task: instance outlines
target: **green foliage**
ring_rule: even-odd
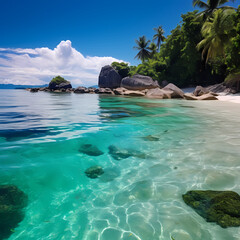
[[[206,2],[199,0],[193,0],[193,4],[194,8],[196,6],[204,10],[198,15],[203,16],[204,19],[211,17],[216,10],[219,9],[226,10],[231,9],[235,9],[232,7],[226,6],[222,6],[226,3],[231,2],[235,2],[235,0],[207,0],[207,2]]]
[[[60,76],[57,76],[53,78],[50,83],[56,85],[58,85],[62,83],[67,83],[68,81],[64,79],[64,78]]]
[[[239,72],[233,73],[230,74],[226,77],[225,82],[227,85],[227,86],[231,87],[235,87],[237,91],[240,91],[240,70]]]
[[[225,56],[225,49],[228,44],[229,44],[230,40],[233,35],[234,21],[234,17],[235,11],[233,10],[225,10],[219,9],[213,13],[213,16],[206,21],[203,25],[201,32],[204,39],[198,43],[197,47],[198,51],[202,49],[202,55],[203,59],[206,55],[206,61],[207,63],[209,59],[215,58],[218,56]]]
[[[111,65],[121,76],[123,78],[129,76],[130,68],[127,63],[121,62],[122,63],[117,62],[113,62]]]
[[[238,8],[237,14],[236,12],[234,19],[235,21],[234,25],[235,27],[235,34],[233,38],[231,40],[230,44],[227,49],[226,52],[226,59],[227,69],[229,73],[234,72],[238,70],[240,70],[240,5]]]
[[[229,0],[207,0],[206,2],[193,0],[194,5],[203,8],[205,12],[200,13],[197,11],[189,12],[182,15],[182,23],[170,32],[172,33],[166,38],[162,44],[159,52],[155,52],[155,46],[152,44],[148,46],[149,42],[145,37],[141,37],[136,42],[140,51],[136,57],[143,62],[137,66],[130,68],[130,75],[139,74],[146,75],[158,80],[160,84],[164,80],[171,82],[181,87],[199,85],[208,85],[222,82],[229,73],[233,73],[240,70],[240,5],[237,12],[230,7],[222,6],[225,3],[229,2]],[[157,40],[157,33],[153,38]],[[198,17],[201,15],[206,17]],[[156,31],[159,29],[153,29]]]

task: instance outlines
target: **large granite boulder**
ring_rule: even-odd
[[[158,83],[152,79],[152,78],[148,76],[145,76],[137,74],[131,77],[127,77],[123,78],[121,83],[121,87],[125,88],[129,90],[142,90],[155,88],[159,87]]]
[[[23,220],[24,216],[23,208],[26,207],[27,203],[27,196],[20,190],[15,186],[9,185],[2,185],[4,186],[0,186],[0,239],[5,239],[9,237],[12,233],[14,228],[16,228],[21,221]]]
[[[165,90],[158,88],[154,88],[156,89],[151,89],[147,91],[146,96],[146,97],[151,98],[166,99],[170,99],[173,92],[174,91]]]
[[[240,227],[240,197],[237,193],[230,191],[190,191],[182,196],[185,203],[191,207],[201,216],[206,219],[207,222],[215,222],[219,225],[224,228],[229,227]]]
[[[184,98],[184,93],[181,89],[174,85],[174,84],[171,83],[169,84],[165,87],[162,89],[168,91],[172,91],[171,98]]]
[[[99,81],[98,84],[100,88],[111,88],[111,89],[120,87],[122,78],[118,72],[112,67],[109,65],[102,67],[99,77]]]

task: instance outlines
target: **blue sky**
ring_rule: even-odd
[[[0,10],[0,48],[6,51],[17,48],[20,49],[32,49],[45,47],[53,50],[62,40],[71,40],[72,46],[85,57],[87,56],[110,57],[136,64],[139,62],[133,59],[137,52],[133,48],[135,39],[145,34],[150,40],[154,33],[152,28],[162,25],[167,35],[181,21],[181,14],[195,9],[192,6],[192,0],[174,0],[170,1],[162,0],[128,0],[114,1],[106,0],[100,1],[94,0],[90,1],[74,0],[7,0],[8,1],[0,0],[1,5]],[[234,4],[227,4],[235,6],[239,5],[239,0]],[[26,50],[26,54],[30,54]],[[13,56],[6,56],[11,58]]]

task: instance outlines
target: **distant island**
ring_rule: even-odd
[[[19,89],[34,88],[38,88],[47,87],[48,85],[49,84],[41,85],[22,85],[6,84],[0,84],[0,89]]]

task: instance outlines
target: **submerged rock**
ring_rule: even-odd
[[[185,203],[191,207],[201,216],[206,219],[207,222],[215,222],[219,225],[224,228],[231,227],[236,227],[240,226],[240,197],[237,193],[230,191],[190,191],[182,196]]]
[[[119,149],[119,148],[113,145],[110,145],[108,149],[109,149],[109,154],[116,160],[120,160],[125,159],[130,157],[131,155],[128,151],[128,150],[123,149]]]
[[[85,171],[86,176],[93,179],[97,178],[103,174],[104,172],[101,166],[93,166],[89,168]]]
[[[136,150],[130,149],[121,149],[113,145],[110,145],[108,149],[109,149],[109,153],[114,159],[120,161],[118,160],[126,159],[132,156],[135,157],[144,159],[145,157],[146,159],[146,154],[140,152]]]
[[[9,237],[12,233],[13,229],[17,227],[19,222],[23,221],[24,215],[23,209],[27,204],[27,197],[23,191],[19,190],[16,186],[8,185],[2,185],[4,186],[0,186],[0,239],[4,239]]]
[[[159,138],[151,135],[149,135],[142,138],[146,141],[159,141]]]
[[[91,144],[84,144],[79,148],[79,152],[81,152],[87,155],[92,156],[99,156],[105,154],[102,151],[95,146]]]

